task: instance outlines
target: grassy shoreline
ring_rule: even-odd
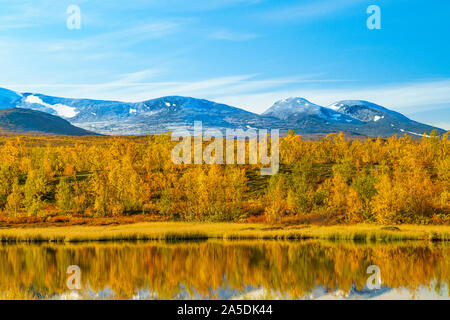
[[[361,224],[357,225],[322,226],[310,225],[274,225],[242,223],[199,223],[177,222],[145,222],[132,224],[113,226],[84,226],[5,228],[0,230],[0,242],[7,243],[30,242],[53,242],[62,243],[100,241],[133,241],[146,240],[169,241],[181,241],[215,239],[234,240],[291,240],[310,239],[347,240],[372,242],[379,241],[397,241],[416,240],[439,241],[450,241],[450,226],[440,226],[402,225],[395,227],[389,227],[378,225]]]

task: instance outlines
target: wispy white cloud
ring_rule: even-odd
[[[407,83],[400,83],[375,86],[359,86],[357,83],[339,88],[334,88],[329,84],[325,84],[320,88],[311,88],[311,86],[298,86],[292,89],[271,90],[269,89],[264,92],[230,95],[226,95],[214,97],[216,101],[241,107],[247,110],[258,113],[262,113],[276,101],[283,98],[290,97],[304,97],[311,101],[320,105],[327,106],[337,101],[350,99],[367,100],[373,102],[404,114],[408,114],[420,111],[424,112],[429,111],[431,115],[430,119],[427,123],[438,125],[445,128],[449,128],[449,126],[443,127],[446,122],[438,115],[450,108],[450,79],[435,80]],[[420,122],[420,119],[416,118],[414,119]]]
[[[294,20],[299,23],[306,22],[311,20],[341,13],[343,11],[353,6],[366,1],[362,0],[321,0],[317,1],[308,1],[298,4],[284,6],[278,9],[272,9],[269,11],[264,12],[259,15],[265,20],[280,21],[289,21]]]
[[[76,40],[58,40],[53,42],[48,48],[49,51],[68,51],[66,50],[77,51],[97,48],[126,47],[140,42],[163,37],[181,30],[182,22],[178,21],[168,21],[158,21],[146,24],[135,26],[128,28],[124,28],[113,31],[90,36]]]
[[[404,114],[411,119],[424,123],[429,123],[437,127],[445,129],[450,130],[450,102],[443,104],[428,105],[428,109],[424,110],[423,106],[411,107],[412,111]]]
[[[245,80],[250,79],[256,75],[243,75],[224,77],[211,78],[197,81],[148,81],[142,82],[143,77],[140,77],[147,72],[137,72],[130,75],[124,75],[120,80],[105,83],[93,84],[81,84],[57,86],[53,86],[46,84],[43,88],[48,92],[64,92],[71,97],[79,97],[81,93],[83,97],[89,97],[99,99],[107,99],[127,101],[141,101],[162,96],[175,95],[182,95],[200,97],[205,96],[206,92],[212,93]],[[155,75],[158,71],[151,70],[148,72]],[[11,88],[22,88],[22,85],[15,85]],[[33,88],[41,87],[39,84]]]
[[[277,100],[288,97],[303,97],[320,105],[327,106],[339,100],[356,99],[370,101],[407,115],[412,114],[415,120],[420,121],[423,116],[424,122],[445,128],[450,128],[444,116],[449,113],[450,105],[450,79],[424,81],[418,82],[388,84],[375,86],[362,86],[358,83],[346,80],[327,79],[304,76],[264,79],[260,80],[261,75],[251,74],[211,78],[195,81],[155,81],[159,76],[164,74],[163,70],[155,67],[143,70],[121,75],[115,80],[109,82],[94,84],[27,84],[5,85],[5,87],[19,91],[30,91],[59,96],[78,98],[86,98],[129,101],[140,101],[170,95],[182,95],[208,99],[242,108],[255,113],[262,113]],[[429,110],[427,117],[423,115]],[[444,115],[442,119],[439,114]]]
[[[227,97],[229,98],[255,94],[256,96],[270,92],[276,92],[287,85],[296,85],[316,83],[348,82],[346,80],[324,79],[315,74],[291,77],[260,79],[262,75],[254,74],[248,74],[210,78],[194,81],[156,81],[157,77],[164,73],[160,68],[150,68],[141,71],[120,75],[115,80],[103,83],[91,84],[51,84],[47,83],[37,84],[11,84],[7,87],[20,91],[29,91],[31,87],[35,91],[43,90],[43,93],[68,97],[86,97],[100,99],[109,99],[127,101],[138,101],[170,95],[184,95],[211,99]],[[242,106],[238,102],[236,106]]]
[[[187,2],[184,0],[163,0],[165,1],[157,0],[135,0],[129,5],[135,8],[140,8],[144,7],[147,8],[164,9],[167,11],[175,12],[179,11],[188,12],[200,12],[217,10],[222,9],[230,8],[238,6],[249,6],[257,4],[264,0],[199,0]]]
[[[162,73],[160,69],[156,69],[150,68],[151,69],[147,69],[131,73],[127,73],[120,76],[118,80],[103,84],[103,86],[122,86],[133,85],[141,81],[150,79]]]
[[[209,34],[208,38],[218,40],[239,41],[247,41],[261,37],[261,35],[254,33],[239,32],[228,30],[218,30]]]
[[[27,23],[19,24],[1,24],[0,22],[0,31],[3,30],[20,29],[35,27],[38,25],[36,24],[31,24],[33,23],[25,24]]]
[[[70,3],[69,1],[60,1],[56,2],[40,0],[14,0],[16,1],[0,0],[0,6],[1,10],[0,15],[0,29],[12,29],[25,28],[48,25],[54,23],[62,23],[66,20],[65,10]],[[85,0],[80,0],[78,4],[85,2]]]

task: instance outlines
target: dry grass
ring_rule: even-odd
[[[225,239],[229,240],[246,239],[263,239],[284,240],[307,239],[346,240],[363,241],[391,241],[414,240],[450,241],[450,226],[434,226],[400,225],[398,230],[388,228],[378,225],[370,225],[366,224],[345,226],[283,225],[275,225],[240,223],[199,223],[177,222],[145,222],[135,224],[112,226],[81,226],[22,228],[10,228],[0,229],[0,241],[5,242],[75,242],[98,241],[127,241],[148,240],[181,241],[212,239]]]

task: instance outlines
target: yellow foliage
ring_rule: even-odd
[[[450,209],[450,146],[448,133],[440,137],[434,133],[418,141],[408,136],[383,139],[349,140],[341,133],[309,141],[291,132],[280,141],[280,172],[272,177],[259,175],[260,164],[227,165],[215,164],[175,164],[171,159],[172,150],[176,144],[169,135],[118,137],[0,137],[0,210],[12,215],[39,215],[44,210],[61,210],[68,214],[79,214],[103,216],[118,216],[139,213],[148,213],[166,218],[205,221],[232,221],[246,218],[254,214],[264,214],[268,221],[276,222],[294,216],[321,215],[333,221],[351,223],[363,221],[385,223],[430,223],[434,221],[447,221]],[[250,148],[247,140],[246,151]]]

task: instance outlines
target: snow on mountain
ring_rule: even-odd
[[[406,117],[399,113],[388,109],[379,105],[367,101],[361,100],[344,100],[335,103],[327,107],[338,112],[355,118],[365,122],[372,121],[377,121],[385,117],[385,115],[390,115],[407,119]]]
[[[72,118],[76,116],[79,112],[73,107],[68,106],[60,103],[52,105],[44,102],[38,97],[33,95],[29,95],[25,98],[25,102],[31,104],[37,104],[54,110],[58,116],[60,116],[66,118]]]
[[[33,109],[61,116],[75,125],[85,129],[104,134],[147,134],[162,133],[175,130],[191,130],[195,121],[202,121],[204,129],[213,128],[223,129],[230,128],[245,128],[249,125],[259,128],[268,128],[276,119],[270,123],[256,114],[237,108],[202,99],[197,99],[188,97],[174,96],[163,97],[135,103],[125,102],[82,99],[68,99],[29,93],[25,93],[23,99],[16,104],[17,107]]]
[[[280,119],[285,120],[301,119],[311,116],[322,118],[324,120],[334,122],[359,123],[359,121],[342,113],[334,111],[334,110],[317,105],[303,98],[291,97],[291,98],[279,100],[265,112],[261,115],[270,116]]]
[[[277,101],[267,111],[260,115],[238,108],[202,99],[178,96],[168,96],[140,102],[128,102],[54,97],[35,93],[20,93],[0,88],[0,109],[13,107],[36,110],[58,116],[81,128],[103,134],[121,135],[162,133],[177,130],[193,130],[194,121],[202,121],[203,129],[250,129],[280,129],[282,135],[290,129],[301,135],[321,136],[341,131],[354,136],[389,137],[395,134],[413,133],[417,135],[430,132],[435,128],[411,120],[399,113],[367,101],[359,100],[350,100],[340,101],[328,107],[319,106],[303,98],[294,97]]]
[[[376,115],[376,117],[375,115],[373,121],[375,122],[379,120],[384,118],[384,116],[380,116]]]
[[[346,115],[364,122],[364,126],[359,126],[356,130],[360,133],[369,136],[375,136],[388,137],[395,134],[402,135],[408,133],[417,136],[423,136],[424,133],[429,133],[436,128],[414,121],[399,113],[376,104],[362,100],[344,100],[332,104],[329,108]],[[438,132],[444,133],[444,130],[438,128]]]
[[[290,97],[292,98],[283,99],[278,101],[274,103],[272,107],[265,111],[262,115],[271,116],[281,119],[285,119],[289,118],[289,116],[298,114],[302,113],[309,114],[320,114],[320,110],[322,107],[310,102],[303,98],[298,98]]]

